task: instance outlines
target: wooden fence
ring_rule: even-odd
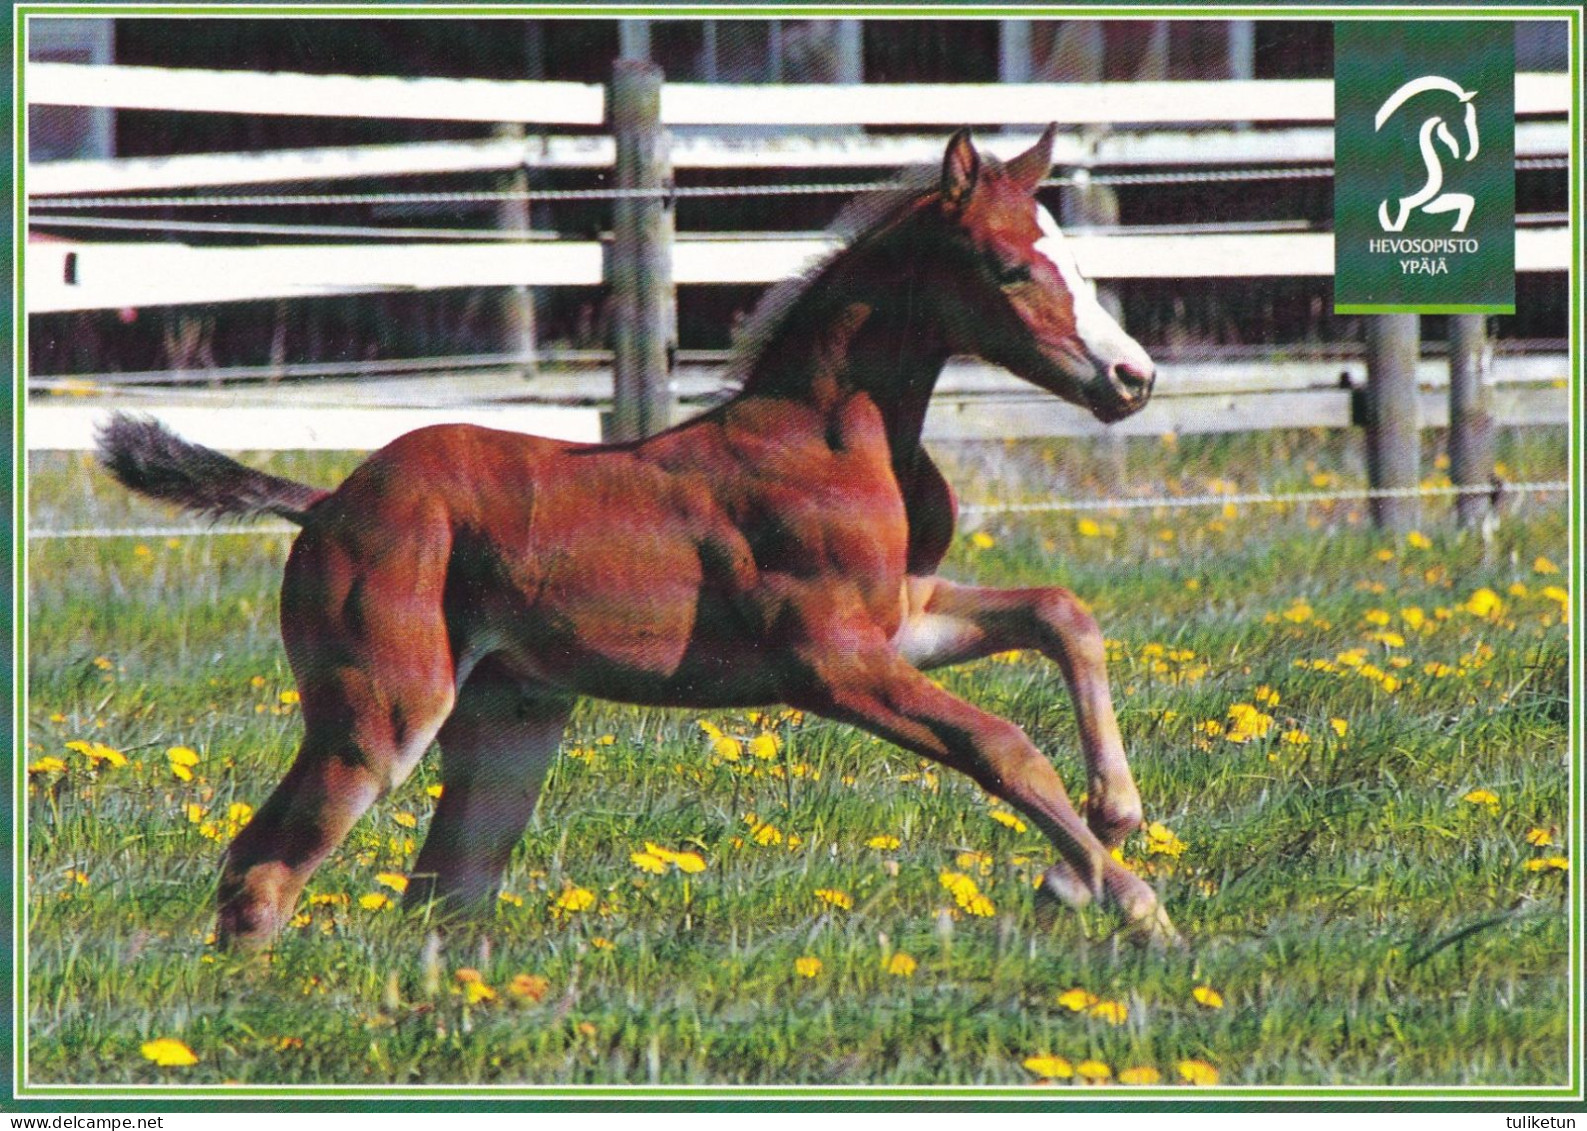
[[[525,123],[543,128],[605,126],[610,136],[517,139],[29,165],[25,182],[33,207],[67,232],[83,194],[495,169],[613,167],[627,196],[615,206],[614,242],[467,238],[442,242],[438,236],[380,245],[326,242],[255,248],[198,248],[171,242],[54,242],[26,248],[23,303],[30,313],[450,287],[537,287],[611,284],[627,313],[609,381],[620,434],[650,431],[674,415],[667,402],[688,374],[674,370],[672,287],[712,283],[768,283],[789,275],[831,247],[821,236],[674,236],[666,192],[674,168],[863,168],[936,158],[940,137],[798,137],[798,126],[999,126],[986,143],[1011,152],[1029,144],[1032,123],[1112,126],[1100,141],[1077,133],[1060,138],[1060,165],[1136,169],[1224,164],[1272,174],[1275,161],[1316,167],[1299,175],[1327,175],[1332,153],[1333,84],[1324,80],[1144,83],[781,87],[666,84],[644,66],[629,67],[609,88],[587,84],[266,74],[39,63],[26,65],[24,88],[30,103],[170,110]],[[1155,404],[1114,431],[1140,433],[1385,423],[1381,410],[1352,386],[1351,364],[1270,361],[1242,385],[1239,366],[1164,365]],[[1375,468],[1403,463],[1405,437],[1428,425],[1567,420],[1570,359],[1497,358],[1469,323],[1458,342],[1454,408],[1441,395],[1415,392],[1417,380],[1448,384],[1448,363],[1415,360],[1414,325],[1401,321],[1372,339],[1372,367],[1409,357],[1411,394],[1396,411],[1395,444],[1373,459]],[[1081,269],[1094,279],[1324,276],[1333,271],[1332,235],[1313,231],[1197,231],[1077,231],[1071,238]],[[1019,393],[1005,376],[956,366],[943,381],[927,433],[951,437],[1094,433],[1101,427],[1068,406]],[[1569,76],[1521,74],[1516,81],[1517,158],[1563,163],[1571,148]],[[1517,268],[1525,272],[1568,272],[1573,239],[1561,217],[1517,230]],[[668,127],[762,126],[752,141],[702,133],[658,144]],[[545,397],[560,378],[548,373],[535,388]],[[797,128],[789,136],[765,136],[772,126]]]

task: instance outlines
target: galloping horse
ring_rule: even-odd
[[[441,746],[443,791],[406,897],[460,911],[489,904],[529,817],[577,696],[700,709],[780,703],[851,724],[964,773],[1032,819],[1058,850],[1044,884],[1071,906],[1099,899],[1118,910],[1132,934],[1160,944],[1178,939],[1152,888],[1109,854],[1142,819],[1110,699],[1102,634],[1085,604],[1063,588],[1005,590],[965,587],[935,575],[955,530],[955,497],[920,442],[933,385],[950,354],[978,355],[1110,422],[1141,409],[1155,380],[1151,359],[1098,304],[1035,191],[1050,169],[1054,126],[1028,151],[1005,163],[977,153],[966,129],[949,141],[940,175],[858,204],[844,248],[765,305],[739,367],[742,389],[714,410],[641,442],[588,446],[463,425],[417,429],[372,456],[331,492],[257,472],[145,421],[117,414],[100,435],[104,464],[128,488],[216,516],[273,513],[302,526],[286,563],[280,610],[285,648],[299,687],[306,733],[292,769],[229,847],[218,888],[218,935],[231,946],[265,946],[291,914],[307,879],[374,801],[403,781],[434,740]],[[1030,647],[1058,663],[1072,695],[1089,779],[1083,819],[1052,765],[1018,727],[941,689],[922,670]]]

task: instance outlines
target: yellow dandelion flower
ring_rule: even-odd
[[[1192,997],[1197,1003],[1210,1009],[1221,1009],[1225,1003],[1221,994],[1209,985],[1200,985],[1193,988]]]
[[[1074,1069],[1070,1062],[1063,1057],[1052,1055],[1039,1055],[1028,1058],[1023,1062],[1023,1066],[1033,1073],[1046,1079],[1067,1079],[1073,1077]]]
[[[795,970],[798,975],[807,978],[814,978],[819,975],[823,964],[819,958],[811,956],[801,956],[794,961]]]
[[[983,875],[990,875],[995,862],[991,854],[975,851],[966,851],[956,855],[955,862],[958,867],[965,869],[974,869]]]
[[[1502,613],[1504,605],[1503,599],[1490,588],[1483,587],[1475,591],[1460,607],[1465,611],[1475,616],[1485,618],[1496,616]]]
[[[1102,1082],[1112,1077],[1112,1070],[1106,1063],[1093,1059],[1088,1059],[1080,1062],[1075,1067],[1076,1075],[1088,1082]]]
[[[1219,1073],[1216,1067],[1202,1060],[1189,1059],[1180,1061],[1177,1066],[1179,1075],[1184,1081],[1193,1085],[1204,1086],[1217,1085],[1219,1078]]]
[[[878,850],[887,851],[897,849],[902,845],[899,837],[888,835],[878,835],[870,838],[866,841],[867,847]]]
[[[1338,737],[1342,738],[1346,736],[1349,726],[1347,719],[1334,717],[1329,720],[1330,726]]]
[[[37,774],[63,772],[67,769],[66,763],[61,759],[47,755],[30,764],[27,768],[30,774]]]
[[[665,874],[669,867],[666,861],[648,852],[635,852],[630,854],[630,861],[640,870],[657,875]]]
[[[777,737],[771,734],[759,734],[750,740],[748,745],[749,753],[756,759],[769,761],[776,758],[780,750],[780,743]]]
[[[967,898],[978,893],[978,887],[972,878],[962,873],[945,870],[939,874],[939,883],[957,899]]]
[[[1539,556],[1535,559],[1532,567],[1535,573],[1546,575],[1553,574],[1557,574],[1561,571],[1558,566],[1548,558],[1544,556]]]
[[[1569,861],[1567,857],[1560,855],[1547,856],[1526,861],[1524,866],[1527,871],[1541,871],[1550,870],[1567,871],[1569,867]]]
[[[443,785],[438,783],[427,786],[425,790],[426,794],[433,799],[439,799],[443,794]]]
[[[497,996],[495,990],[482,981],[471,981],[462,986],[464,999],[467,1004],[477,1004],[484,1001],[494,1000]]]
[[[1543,847],[1552,845],[1554,841],[1550,831],[1540,827],[1534,827],[1528,831],[1525,838],[1528,843],[1534,846]]]
[[[555,907],[561,911],[575,913],[586,911],[595,906],[596,898],[593,892],[588,889],[577,887],[569,887],[560,894],[555,901]]]
[[[686,851],[677,854],[674,861],[675,866],[681,871],[687,874],[696,874],[705,870],[707,866],[705,860],[698,853],[691,851]]]
[[[1083,989],[1077,987],[1060,994],[1057,999],[1057,1003],[1075,1012],[1081,1012],[1088,1009],[1100,1001],[1096,996]]]
[[[1154,1085],[1161,1082],[1161,1074],[1156,1068],[1149,1066],[1139,1066],[1121,1070],[1118,1076],[1118,1082],[1125,1085],[1146,1086]]]
[[[1094,538],[1101,536],[1102,530],[1099,524],[1088,518],[1081,518],[1076,525],[1076,531],[1081,537]]]
[[[886,971],[890,976],[905,977],[912,977],[918,966],[916,959],[904,952],[897,952],[892,955],[886,966]]]
[[[200,757],[196,751],[184,746],[172,746],[167,749],[166,756],[173,766],[191,767],[198,764]]]
[[[369,893],[359,897],[359,903],[362,908],[372,911],[378,911],[390,908],[393,904],[390,898],[383,893]]]
[[[65,874],[65,878],[70,882],[74,882],[80,886],[87,886],[91,883],[87,874],[77,869],[68,869]]]
[[[82,754],[97,768],[101,762],[107,763],[114,768],[121,768],[128,765],[128,759],[118,750],[102,743],[77,740],[65,744],[66,748]]]
[[[405,828],[412,829],[416,828],[417,822],[417,818],[412,814],[405,811],[395,811],[391,816],[393,821],[400,826]]]
[[[524,973],[519,973],[510,980],[507,987],[508,993],[516,999],[531,1002],[537,1002],[543,999],[549,990],[549,980],[543,976]]]
[[[615,944],[609,939],[601,936],[597,936],[590,939],[591,946],[596,949],[605,950],[610,950],[615,949]]]
[[[1500,798],[1490,790],[1479,788],[1471,791],[1462,796],[1462,800],[1473,805],[1483,805],[1496,810],[1500,804]]]
[[[995,915],[995,906],[987,896],[981,893],[977,893],[959,901],[959,906],[968,913],[975,916],[989,918]]]
[[[739,740],[730,736],[720,734],[712,739],[711,744],[712,751],[716,756],[724,761],[733,762],[739,761],[743,755],[743,747]]]
[[[1151,822],[1146,829],[1148,854],[1164,854],[1178,859],[1186,850],[1189,845],[1181,839],[1171,830],[1159,822]]]
[[[1090,1008],[1089,1015],[1104,1021],[1113,1026],[1119,1026],[1124,1024],[1128,1017],[1128,1008],[1123,1002],[1112,1000],[1104,1000],[1098,1002]]]
[[[1025,823],[1014,813],[999,809],[990,809],[988,815],[991,819],[1018,833],[1024,833],[1027,829]]]
[[[505,890],[498,893],[498,902],[511,906],[518,907],[524,907],[524,897]]]
[[[1419,531],[1412,531],[1407,536],[1406,540],[1408,545],[1414,548],[1421,549],[1426,549],[1432,546],[1431,540]]]
[[[1280,737],[1282,742],[1296,746],[1304,746],[1309,744],[1311,740],[1308,734],[1304,731],[1292,728],[1284,732]]]
[[[198,1058],[186,1044],[173,1038],[161,1038],[141,1044],[141,1052],[144,1058],[160,1067],[186,1067],[198,1063]]]
[[[376,882],[385,886],[400,894],[406,892],[408,885],[408,877],[404,874],[392,872],[382,872],[375,875]]]
[[[836,889],[823,888],[815,890],[815,896],[821,901],[832,907],[843,910],[851,910],[853,906],[852,897],[846,892]]]
[[[970,541],[975,548],[983,550],[993,547],[996,543],[995,537],[983,531],[976,531],[971,536]]]
[[[1286,619],[1297,624],[1304,623],[1313,617],[1314,611],[1311,605],[1304,600],[1297,599],[1281,615]]]

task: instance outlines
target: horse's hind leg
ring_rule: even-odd
[[[451,703],[449,684],[400,689],[356,671],[316,686],[301,684],[307,731],[293,767],[228,849],[218,889],[218,937],[223,945],[258,946],[267,944],[290,916],[305,883],[373,802],[404,780],[432,740]]]
[[[1089,779],[1085,810],[1088,826],[1104,844],[1113,848],[1142,823],[1141,800],[1130,770],[1109,691],[1103,635],[1086,606],[1068,590],[1056,587],[1007,590],[967,587],[934,577],[909,579],[908,614],[894,644],[906,659],[924,669],[946,666],[1008,650],[1035,648],[1060,666],[1073,702]]]
[[[404,781],[437,733],[453,704],[453,668],[440,601],[445,544],[414,545],[388,558],[401,564],[378,571],[361,568],[333,540],[306,534],[296,544],[287,567],[282,599],[283,636],[299,687],[306,734],[293,767],[228,849],[218,889],[218,936],[223,945],[264,946],[290,916],[308,878],[375,800]]]
[[[489,907],[512,852],[531,817],[542,784],[554,758],[574,701],[564,694],[527,687],[495,661],[487,658],[478,666],[460,691],[455,709],[440,732],[442,796],[407,889],[406,904],[415,907],[435,899],[448,911],[480,910]]]

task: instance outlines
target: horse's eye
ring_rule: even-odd
[[[1016,264],[1011,266],[1001,267],[996,271],[998,283],[1002,286],[1010,286],[1030,282],[1032,278],[1032,272],[1029,264]]]

